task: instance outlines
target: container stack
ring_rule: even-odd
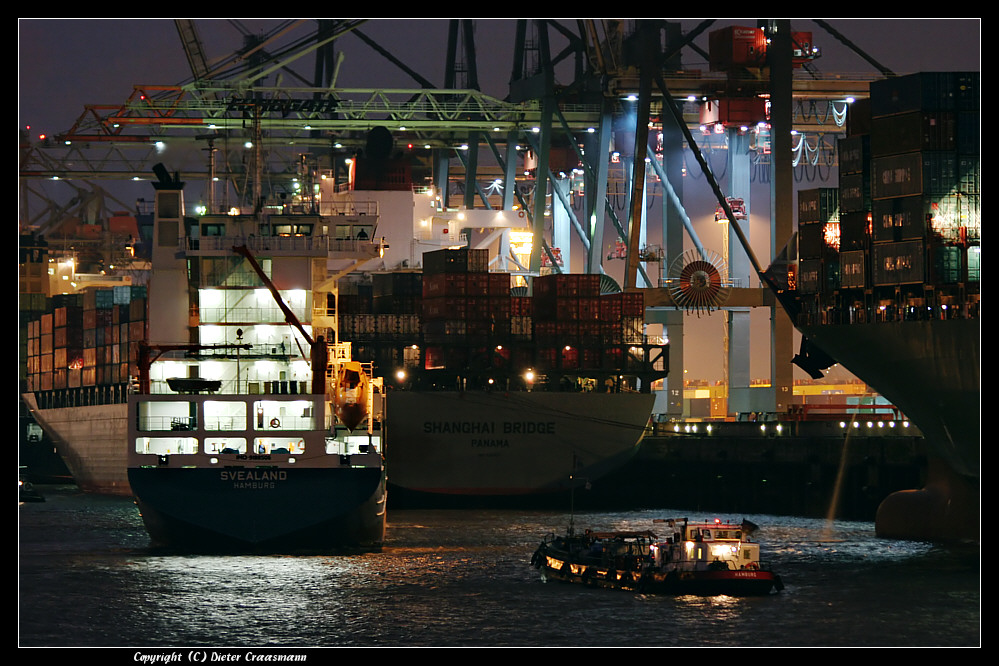
[[[119,286],[111,288],[89,289],[79,294],[59,295],[48,299],[46,311],[28,323],[27,389],[35,392],[84,390],[126,384],[137,372],[138,342],[146,339],[146,287]]]
[[[532,340],[534,335],[533,320],[533,301],[530,297],[511,295],[510,301],[511,305],[510,332],[512,340],[523,341],[528,341]]]
[[[644,319],[644,301],[641,293],[618,293],[601,296],[599,274],[560,274],[535,278],[532,312],[538,363],[543,366],[564,369],[592,369],[606,367],[621,367],[627,345],[642,342]]]
[[[926,72],[876,81],[870,85],[870,98],[862,107],[851,107],[848,136],[839,140],[839,294],[855,306],[893,302],[909,310],[917,306],[945,305],[955,292],[951,287],[975,292],[979,280],[980,254],[980,74],[971,72]],[[818,291],[821,273],[811,265],[807,250],[801,254],[799,289]],[[934,302],[927,301],[925,285],[938,288]],[[803,247],[810,247],[811,240],[800,237]]]
[[[488,251],[463,248],[455,250],[446,249],[424,254],[424,271],[422,281],[422,326],[423,340],[427,345],[425,366],[429,369],[444,366],[459,367],[473,356],[483,356],[484,351],[503,344],[509,339],[511,326],[510,274],[488,272]]]
[[[52,389],[80,388],[82,380],[81,376],[84,360],[83,310],[76,298],[62,298],[57,300],[52,313]]]
[[[422,293],[422,274],[418,272],[407,271],[405,272],[377,273],[372,275],[371,302],[373,314],[418,314],[420,310]]]
[[[980,255],[980,74],[973,72],[925,72],[871,83],[871,126],[870,143],[872,184],[871,283],[875,288],[925,282],[936,285],[977,281],[977,259]]]
[[[841,235],[839,191],[834,187],[798,191],[798,226],[799,290],[805,293],[814,293],[820,291],[828,291],[838,288],[840,275],[839,264],[840,239]]]
[[[863,131],[840,139],[838,146],[840,190],[840,249],[839,262],[840,286],[845,289],[854,288],[863,288],[866,284],[869,271],[868,259],[871,241],[870,162],[869,114],[865,122],[850,123],[851,131]]]

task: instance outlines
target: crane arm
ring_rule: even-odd
[[[306,330],[299,320],[283,300],[274,284],[265,273],[253,255],[246,246],[235,246],[232,251],[247,259],[251,266],[261,279],[265,285],[270,291],[276,303],[281,310],[285,317],[286,322],[295,327],[302,335],[311,347],[315,346],[315,342],[310,334]]]

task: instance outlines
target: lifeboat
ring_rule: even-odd
[[[337,370],[336,383],[334,395],[334,403],[335,413],[340,423],[344,425],[350,432],[356,430],[365,420],[369,413],[368,395],[369,391],[369,379],[360,362],[354,361],[348,361],[340,364]]]

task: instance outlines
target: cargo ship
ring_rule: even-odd
[[[925,488],[893,494],[880,507],[876,520],[879,534],[909,538],[978,539],[981,441],[980,377],[981,363],[980,277],[981,228],[980,213],[980,78],[978,72],[925,72],[872,82],[869,100],[852,108],[849,135],[839,140],[839,187],[801,191],[798,198],[798,267],[791,315],[804,340],[796,362],[815,376],[833,362],[839,362],[909,416],[925,436],[931,461]]]
[[[311,234],[316,216],[184,216],[183,184],[161,170],[158,174],[151,275],[147,287],[156,305],[140,314],[145,299],[135,299],[137,313],[131,319],[144,334],[128,342],[127,384],[111,404],[48,406],[31,393],[25,397],[37,421],[52,432],[82,490],[133,494],[154,546],[217,551],[327,551],[334,548],[378,548],[384,538],[386,490],[384,457],[373,392],[381,382],[350,357],[349,343],[329,342],[323,334],[327,329],[310,309],[314,293],[327,297],[313,281],[324,282],[327,256],[339,254],[363,259],[378,255],[375,242],[338,242]],[[93,290],[82,297],[95,302],[115,291]],[[64,328],[82,335],[91,329],[69,320]],[[278,233],[260,240],[263,225],[275,225]],[[92,312],[119,313],[115,308],[86,308],[80,317]],[[83,348],[106,356],[108,346]],[[285,226],[293,226],[297,233],[284,235]]]
[[[593,481],[626,463],[637,451],[654,407],[651,383],[667,374],[667,343],[645,336],[643,294],[607,291],[598,275],[545,275],[528,282],[513,273],[491,270],[489,250],[472,248],[453,230],[427,247],[417,244],[419,193],[381,190],[376,184],[369,190],[351,189],[346,197],[324,192],[326,207],[315,214],[287,213],[287,204],[255,216],[210,215],[168,218],[159,210],[156,231],[170,242],[154,246],[149,290],[132,308],[145,314],[132,337],[118,339],[120,361],[111,388],[87,375],[84,394],[49,388],[51,359],[48,317],[32,323],[26,402],[34,418],[50,434],[82,490],[130,495],[136,490],[126,471],[136,436],[127,404],[138,383],[140,341],[186,341],[204,348],[177,352],[153,365],[153,394],[169,390],[165,380],[198,379],[224,361],[228,364],[223,386],[240,384],[241,394],[304,394],[307,359],[305,335],[287,324],[294,319],[331,340],[351,340],[353,360],[386,380],[386,395],[376,397],[388,480],[395,489],[433,495],[520,496],[554,492]],[[294,316],[278,306],[247,258],[232,252],[237,239],[258,259]],[[88,359],[107,354],[99,343],[81,366],[106,367]],[[409,249],[405,259],[385,257],[388,247]],[[252,353],[220,345],[253,344]],[[104,316],[121,316],[123,305]],[[191,416],[199,412],[192,397]]]
[[[137,374],[137,344],[146,337],[146,286],[123,286],[90,288],[80,292],[35,300],[34,309],[21,309],[26,321],[22,323],[24,390],[21,395],[28,421],[40,426],[62,460],[75,483],[86,492],[125,495],[130,494],[125,465],[126,407],[130,376]]]
[[[361,350],[386,365],[400,360],[387,400],[388,443],[391,485],[410,492],[409,498],[434,495],[514,496],[559,491],[589,483],[622,466],[636,453],[650,419],[654,401],[650,385],[666,373],[666,344],[643,335],[643,295],[622,293],[600,294],[599,275],[550,275],[533,278],[533,297],[510,295],[510,274],[460,269],[435,272],[441,257],[461,258],[448,266],[485,265],[485,250],[456,249],[426,253],[421,283],[419,339],[402,331],[379,333],[379,323],[392,323],[399,315],[345,315],[342,320]],[[423,351],[408,368],[406,352]]]

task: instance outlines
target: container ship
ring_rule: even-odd
[[[667,373],[667,343],[644,335],[644,303],[642,293],[606,292],[599,275],[556,275],[537,276],[529,283],[509,272],[490,270],[490,251],[472,248],[453,231],[424,248],[417,242],[421,194],[364,183],[360,178],[346,195],[327,194],[322,212],[286,214],[286,204],[257,216],[170,217],[159,209],[148,293],[133,294],[127,340],[119,323],[127,306],[113,304],[104,333],[90,333],[88,312],[106,309],[85,302],[72,326],[60,326],[60,315],[43,315],[30,323],[26,404],[56,445],[82,490],[132,495],[140,465],[128,467],[139,434],[128,414],[129,395],[139,386],[141,341],[179,341],[202,348],[176,350],[151,366],[152,394],[176,393],[166,380],[214,378],[249,395],[307,394],[308,336],[319,330],[329,341],[350,340],[352,360],[369,368],[372,377],[386,378],[385,394],[373,397],[380,416],[379,451],[384,451],[389,487],[418,496],[528,496],[586,484],[625,464],[637,451],[654,407],[651,384]],[[62,370],[54,330],[73,327],[84,332],[79,391],[55,387]],[[191,398],[187,416],[176,414],[179,429],[190,419],[200,451],[208,447],[200,398]],[[242,242],[268,275],[285,305],[280,308],[249,260],[232,251]],[[118,346],[114,373],[104,369],[109,339]],[[406,259],[385,257],[389,247],[406,249]],[[108,298],[100,290],[82,299]],[[120,335],[107,338],[113,321]],[[294,320],[304,324],[303,332],[288,324]]]
[[[313,276],[324,278],[328,255],[368,258],[378,253],[374,242],[337,242],[313,233],[316,216],[185,217],[181,183],[160,171],[157,185],[151,272],[147,288],[156,306],[149,308],[145,291],[129,302],[113,303],[120,290],[92,290],[82,293],[83,307],[64,306],[28,325],[39,337],[30,337],[29,371],[27,402],[35,419],[51,434],[82,490],[134,495],[154,546],[239,551],[325,551],[340,547],[377,548],[384,537],[386,489],[380,430],[373,394],[378,382],[368,368],[350,358],[349,343],[329,342],[323,334],[329,327],[312,315]],[[48,365],[59,379],[63,358],[80,367],[80,379],[55,380],[49,390]],[[125,357],[112,376],[100,377],[88,367],[109,369],[106,363],[89,364],[88,356],[120,358]],[[109,327],[127,311],[130,330],[126,343]],[[84,338],[80,354],[59,338],[74,335]],[[271,225],[279,233],[261,239],[262,227]],[[86,401],[94,393],[106,393],[103,403]],[[300,233],[282,234],[288,224]],[[91,319],[106,326],[89,327]],[[53,333],[46,337],[50,317]]]
[[[839,186],[798,192],[798,267],[792,316],[805,341],[796,362],[814,374],[835,361],[842,364],[910,417],[926,438],[931,461],[926,488],[891,495],[880,507],[876,521],[879,534],[909,538],[978,538],[981,438],[980,385],[980,93],[978,72],[925,72],[872,82],[869,101],[852,109],[848,135],[839,141]]]
[[[644,336],[644,302],[642,293],[600,293],[600,276],[591,274],[555,274],[533,278],[533,296],[512,294],[510,273],[487,271],[487,250],[462,248],[426,252],[422,271],[371,274],[371,298],[354,298],[352,307],[369,312],[340,313],[341,335],[353,339],[358,356],[381,368],[389,385],[386,415],[390,485],[410,501],[445,495],[490,497],[558,492],[592,481],[623,465],[636,453],[650,419],[654,401],[651,383],[665,375],[668,356],[664,342]]]
[[[124,461],[126,406],[130,378],[137,375],[138,343],[146,339],[147,324],[146,313],[147,294],[145,285],[90,288],[79,293],[36,299],[32,309],[22,309],[24,375],[22,399],[28,414],[51,440],[76,484],[86,492],[126,495],[130,493]]]

